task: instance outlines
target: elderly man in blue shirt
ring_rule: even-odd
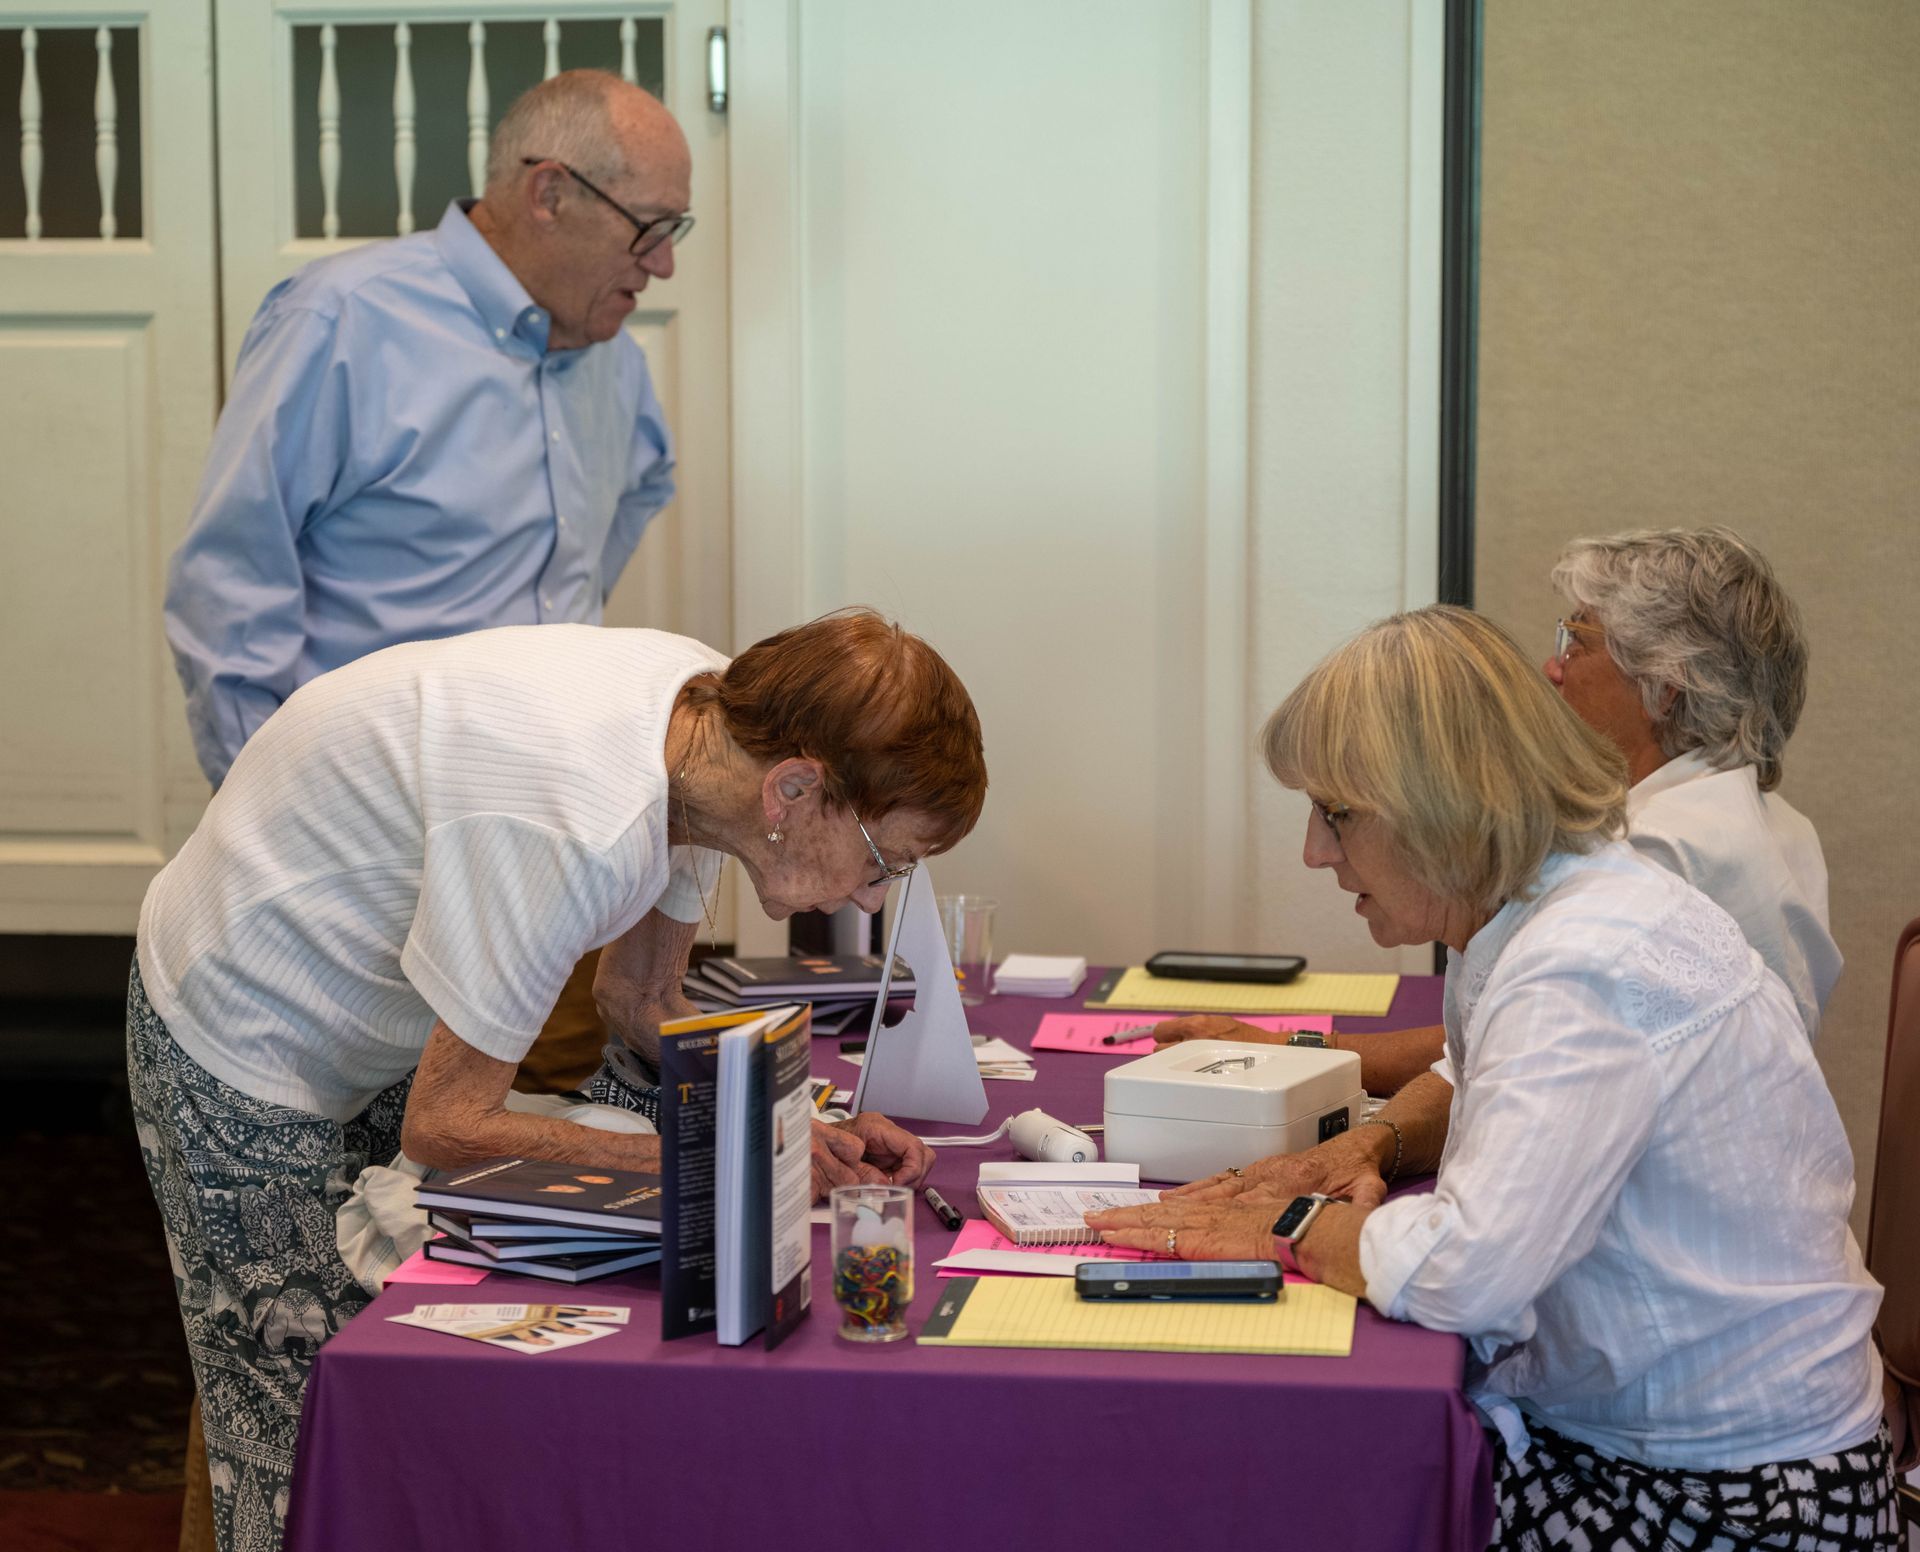
[[[272,289],[244,338],[230,398],[216,431],[191,528],[171,565],[165,615],[201,766],[217,788],[244,742],[298,686],[324,672],[395,643],[512,624],[597,621],[646,524],[674,495],[672,446],[643,353],[622,327],[648,281],[673,275],[675,242],[690,228],[690,151],[674,118],[649,94],[601,71],[572,71],[540,84],[511,106],[494,135],[483,198],[450,204],[437,229],[317,261]]]

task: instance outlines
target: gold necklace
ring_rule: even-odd
[[[696,885],[705,920],[709,928],[710,947],[717,951],[717,926],[714,913],[708,902],[706,891],[700,875],[697,858],[691,858]],[[687,768],[683,765],[679,773],[680,789],[680,805],[682,809],[683,828],[690,853],[695,849],[692,830],[685,792],[687,783]]]

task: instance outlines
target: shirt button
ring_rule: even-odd
[[[1442,1227],[1443,1215],[1438,1212],[1432,1212],[1427,1215],[1427,1223],[1429,1228],[1436,1230]]]
[[[546,594],[541,594],[541,601],[542,608],[550,611],[552,606],[550,596]]]
[[[551,440],[556,443],[560,441],[561,437],[559,432],[555,429],[550,435]]]
[[[567,521],[564,516],[556,514],[556,523],[558,528],[565,529],[567,525]]]
[[[507,330],[501,328],[496,328],[494,331],[497,339],[505,339]]]

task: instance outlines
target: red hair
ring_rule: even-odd
[[[825,797],[869,821],[899,808],[925,813],[937,828],[931,852],[947,851],[975,827],[988,786],[979,719],[961,680],[930,645],[869,609],[857,608],[837,612],[775,634],[739,654],[714,686],[698,689],[698,701],[717,704],[732,740],[748,753],[771,762],[795,756],[817,760],[825,770]]]

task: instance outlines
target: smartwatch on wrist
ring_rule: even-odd
[[[1300,1241],[1327,1203],[1341,1199],[1317,1193],[1295,1197],[1286,1207],[1272,1226],[1271,1234],[1291,1245]]]
[[[1283,1043],[1290,1047],[1302,1047],[1322,1049],[1329,1049],[1327,1037],[1318,1032],[1294,1032]]]

